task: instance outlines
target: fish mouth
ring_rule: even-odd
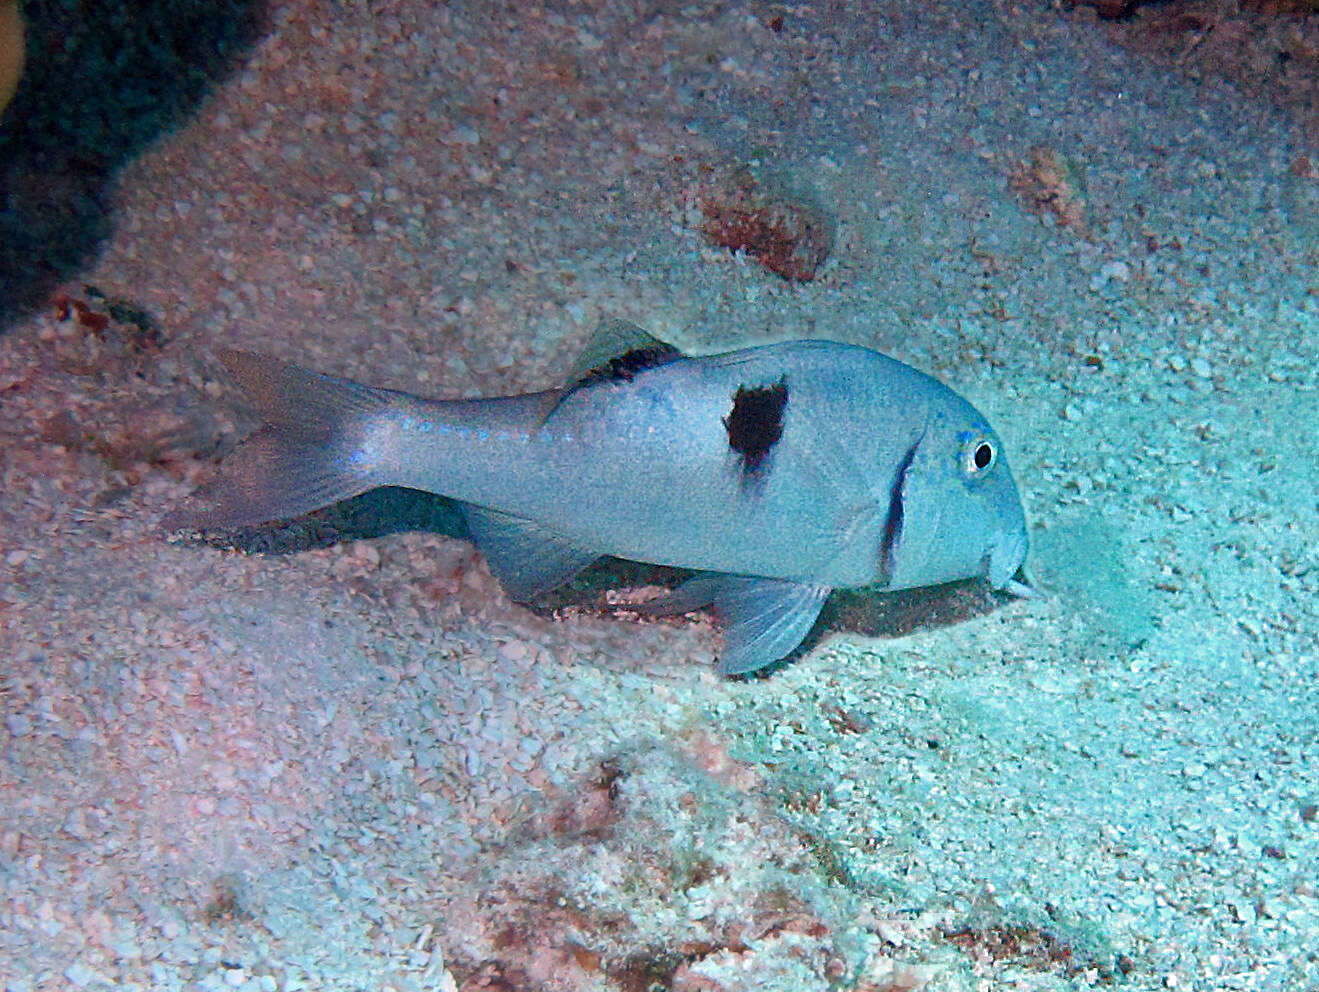
[[[1026,567],[1027,539],[1024,531],[999,534],[985,554],[985,574],[992,588],[1018,596],[1027,597],[1035,595],[1034,582]]]
[[[1001,587],[1001,591],[1020,598],[1035,598],[1039,593],[1034,578],[1024,561],[1009,580]]]

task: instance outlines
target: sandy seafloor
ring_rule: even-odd
[[[867,5],[290,3],[275,3],[268,33],[190,122],[127,167],[115,192],[116,232],[82,282],[149,312],[165,342],[158,349],[117,320],[98,337],[50,309],[0,337],[0,708],[0,977],[7,989],[607,990],[1319,989],[1319,275],[1319,197],[1301,122],[1256,98],[1118,48],[1083,18],[970,2]],[[157,523],[255,423],[210,350],[237,345],[389,387],[445,396],[513,393],[556,383],[601,317],[625,317],[696,353],[812,335],[872,346],[939,376],[984,409],[1004,437],[1028,510],[1040,598],[885,639],[836,634],[763,680],[723,681],[712,672],[718,632],[709,624],[536,614],[509,602],[467,543],[421,529],[334,540],[304,523],[257,536],[295,553],[259,555],[162,537]],[[834,251],[815,282],[794,284],[704,241],[698,229],[700,191],[743,164],[816,203],[834,219]],[[1035,146],[1060,156],[1082,222],[1063,226],[1009,184]]]

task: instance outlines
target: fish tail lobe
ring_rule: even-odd
[[[234,528],[294,517],[390,483],[384,464],[380,425],[400,394],[324,375],[263,355],[226,349],[217,356],[263,418],[264,425],[225,460],[219,476],[161,521],[165,530]]]

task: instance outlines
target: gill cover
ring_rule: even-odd
[[[967,404],[967,410],[935,410],[924,434],[903,460],[895,477],[881,564],[889,589],[902,589],[939,584],[978,575],[985,577],[995,589],[1007,588],[1025,560],[1027,546],[1024,513],[999,440]]]

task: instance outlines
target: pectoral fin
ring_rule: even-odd
[[[638,612],[660,615],[688,612],[711,605],[725,624],[724,645],[718,666],[720,674],[735,675],[753,672],[786,656],[803,641],[817,618],[830,588],[789,581],[754,577],[707,574],[691,579],[668,594],[639,607]]]
[[[463,504],[463,509],[472,538],[486,558],[492,573],[514,601],[525,602],[571,579],[595,561],[599,554],[579,547],[561,538],[534,522],[469,504]]]

